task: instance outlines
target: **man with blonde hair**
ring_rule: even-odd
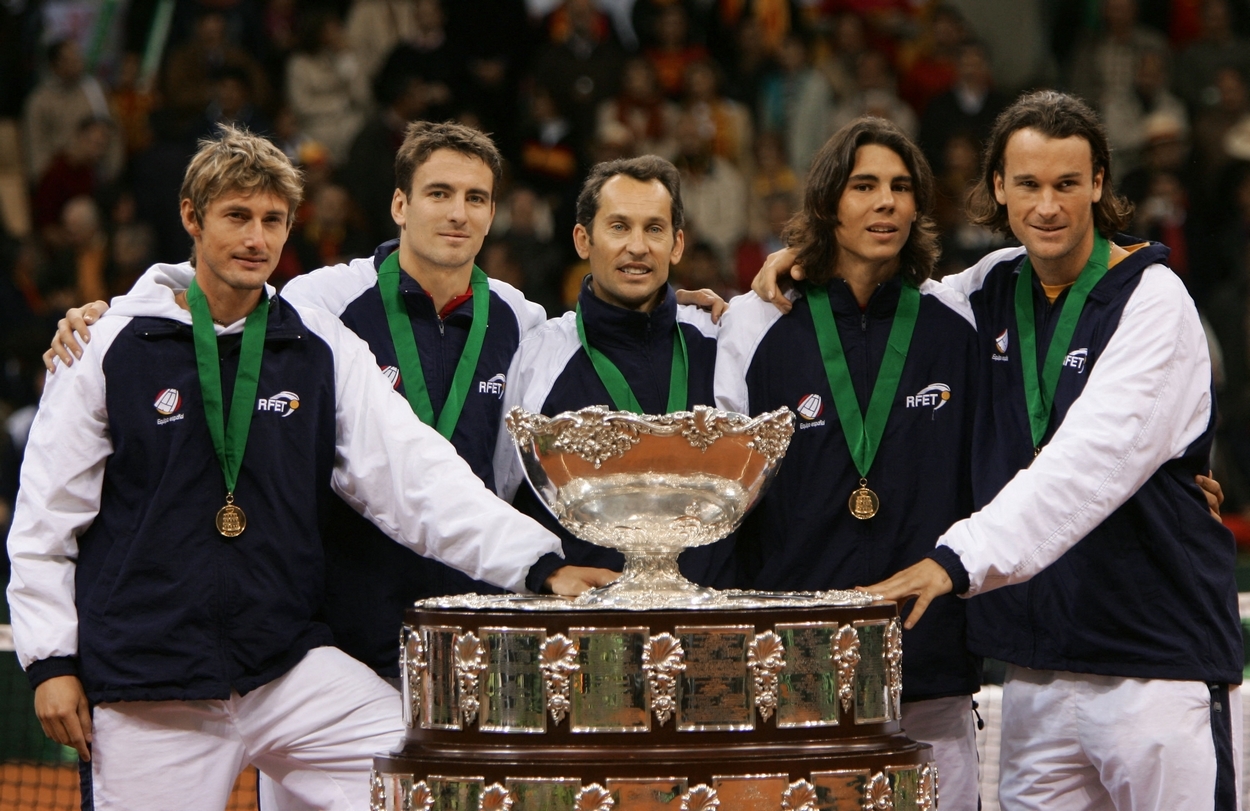
[[[501,588],[523,590],[530,567],[560,547],[557,539],[495,498],[447,443],[420,422],[377,372],[366,345],[325,312],[278,297],[266,282],[278,259],[302,192],[299,174],[272,143],[225,127],[220,139],[203,142],[186,172],[179,208],[195,248],[189,264],[156,266],[100,320],[79,362],[49,380],[31,433],[9,543],[13,577],[8,590],[18,656],[36,690],[36,712],[50,737],[76,748],[84,763],[84,807],[131,808],[224,807],[238,771],[252,763],[299,801],[321,809],[365,808],[371,755],[397,743],[401,730],[398,695],[370,670],[333,647],[330,629],[316,619],[324,581],[321,518],[336,494],[403,544]]]

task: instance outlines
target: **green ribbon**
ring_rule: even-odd
[[[413,410],[422,422],[434,428],[445,438],[450,440],[463,409],[481,353],[487,329],[490,297],[488,276],[475,265],[470,276],[473,305],[472,321],[466,343],[456,367],[443,409],[435,416],[414,335],[410,316],[400,290],[401,271],[396,250],[386,257],[378,271],[379,289],[407,398]]]
[[[1095,231],[1095,242],[1090,258],[1060,306],[1060,315],[1046,351],[1040,382],[1037,361],[1038,355],[1032,285],[1033,268],[1027,254],[1018,275],[1015,292],[1015,313],[1020,342],[1020,353],[1032,439],[1035,449],[1039,449],[1049,425],[1059,376],[1081,313],[1090,292],[1107,273],[1111,244]]]
[[[904,282],[888,338],[886,349],[869,402],[866,414],[861,413],[826,288],[812,285],[806,292],[826,374],[850,452],[861,478],[866,478],[877,453],[898,387],[919,310],[920,296],[917,286]]]
[[[624,376],[613,362],[589,343],[586,336],[580,303],[576,310],[576,323],[580,343],[590,359],[598,377],[607,390],[615,408],[638,414],[645,413]],[[667,412],[686,411],[688,386],[688,356],[685,338],[679,324],[675,324]]]
[[[218,344],[207,300],[194,278],[185,295],[192,317],[192,328],[198,373],[209,431],[223,473],[229,502],[233,495],[245,450],[256,398],[270,301],[262,292],[260,304],[246,317],[228,422],[224,414],[224,403]]]

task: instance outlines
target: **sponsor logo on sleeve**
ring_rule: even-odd
[[[393,389],[398,389],[401,381],[400,369],[396,366],[383,366],[379,369],[390,383]]]
[[[487,380],[479,382],[479,393],[495,396],[501,400],[506,387],[506,376],[502,373],[497,373]]]
[[[825,421],[820,419],[824,409],[823,398],[818,394],[809,394],[800,399],[795,411],[805,421],[799,424],[799,428],[803,429],[825,425]]]
[[[992,360],[997,361],[1008,361],[1007,351],[1009,346],[1009,334],[1006,328],[995,338],[995,347],[997,352],[992,355]]]
[[[180,412],[182,402],[180,392],[174,388],[166,388],[159,392],[154,403],[154,409],[162,416],[156,420],[156,425],[163,425],[172,422],[179,421],[185,418],[185,414]]]
[[[275,413],[284,418],[288,417],[300,408],[300,402],[299,395],[290,391],[283,391],[270,397],[258,399],[257,411]]]
[[[1062,366],[1076,369],[1078,374],[1083,374],[1088,352],[1088,348],[1080,348],[1067,354]]]
[[[943,383],[931,383],[914,395],[906,396],[905,401],[905,407],[909,409],[918,408],[930,408],[934,414],[948,403],[952,396],[950,387]]]

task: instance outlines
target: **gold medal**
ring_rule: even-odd
[[[851,513],[856,519],[865,520],[873,518],[878,512],[880,504],[877,494],[866,486],[866,479],[861,478],[859,488],[853,491],[848,502],[848,506]]]
[[[226,505],[221,508],[216,515],[216,527],[220,534],[228,538],[235,538],[244,531],[247,523],[245,513],[233,503],[233,494],[228,492]]]

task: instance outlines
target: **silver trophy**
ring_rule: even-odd
[[[693,584],[680,574],[676,558],[683,550],[716,542],[734,530],[759,499],[775,473],[793,434],[794,415],[785,408],[753,418],[706,407],[659,416],[638,415],[597,406],[549,417],[513,408],[505,422],[520,452],[526,477],[563,527],[584,540],[621,551],[625,558],[624,573],[613,585],[589,591],[576,600],[583,605],[616,608],[687,606],[714,603],[722,593]]]

